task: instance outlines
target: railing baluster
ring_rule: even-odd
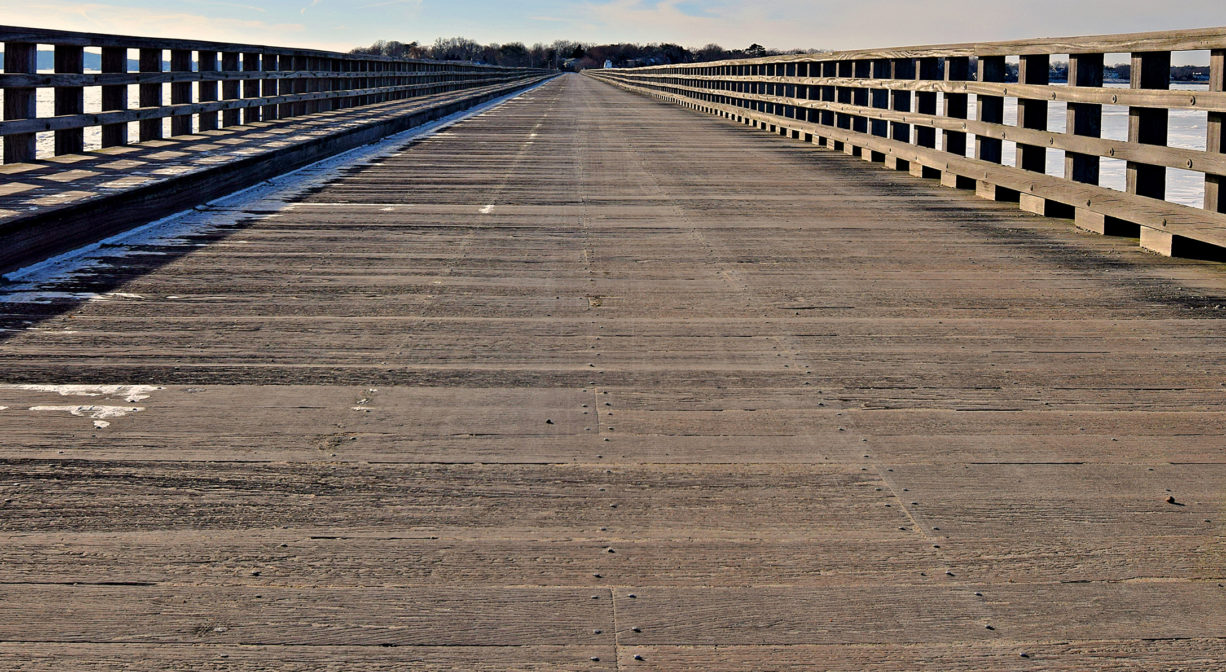
[[[1165,108],[1151,108],[1134,106],[1129,108],[1129,142],[1144,145],[1166,145],[1168,137],[1169,111]],[[1171,52],[1133,52],[1130,84],[1132,89],[1169,89],[1170,79]],[[1130,160],[1127,164],[1127,189],[1130,193],[1157,199],[1165,199],[1167,167]],[[1176,236],[1168,232],[1143,226],[1140,231],[1140,246],[1168,256],[1174,255],[1181,243]]]
[[[944,115],[952,119],[960,119],[964,120],[968,118],[968,95],[964,93],[952,93],[946,92],[944,96]],[[945,59],[944,78],[946,82],[964,82],[969,80],[969,71],[970,59],[966,57],[949,57]],[[943,150],[961,156],[965,156],[967,149],[967,135],[965,131],[945,130],[943,134]]]
[[[1102,88],[1104,79],[1104,54],[1071,54],[1069,59],[1068,82],[1069,86]],[[1066,120],[1067,132],[1074,135],[1097,138],[1101,136],[1102,104],[1069,102],[1067,107]],[[1065,177],[1077,182],[1092,184],[1099,184],[1100,160],[1099,156],[1066,152],[1065,165]]]
[[[278,81],[277,87],[278,95],[283,96],[293,95],[294,91],[294,83],[296,80],[288,78],[283,78]],[[283,72],[293,71],[294,67],[294,57],[290,55],[281,55],[278,61],[278,69]],[[283,103],[279,105],[278,114],[278,118],[285,119],[295,116],[295,107],[293,103]]]
[[[101,111],[122,111],[128,109],[128,86],[124,84],[102,85],[101,94]],[[101,72],[107,74],[128,73],[128,49],[123,47],[103,47],[101,55]],[[123,123],[104,124],[101,128],[101,147],[121,146],[128,144],[128,123]]]
[[[261,96],[268,98],[272,98],[278,96],[278,85],[279,83],[277,79],[263,79],[261,87]],[[262,60],[262,72],[269,73],[277,71],[279,67],[278,62],[279,56],[274,53],[264,53]],[[262,118],[267,121],[276,119],[279,117],[277,104],[269,104],[262,107]]]
[[[192,54],[191,50],[176,49],[171,51],[170,67],[172,74],[180,75],[192,72]],[[192,103],[192,82],[175,82],[171,84],[171,105],[186,105]],[[193,131],[193,119],[191,114],[176,113],[171,120],[171,136],[190,135]]]
[[[4,120],[32,119],[37,117],[36,96],[36,89],[31,87],[10,87],[4,89]],[[37,72],[37,45],[29,43],[7,42],[5,46],[4,72],[8,74],[32,74]],[[31,132],[4,136],[4,164],[35,161],[36,156],[36,134]]]
[[[943,76],[940,60],[934,56],[917,59],[915,73],[918,81],[939,81]],[[937,112],[938,102],[938,95],[936,91],[926,90],[916,92],[916,111],[921,114],[935,116]],[[915,138],[914,145],[926,148],[935,148],[937,136],[935,128],[927,124],[916,123],[914,127]],[[916,177],[939,178],[942,173],[936,169],[914,161],[909,164],[909,173]]]
[[[225,76],[230,77],[239,74],[241,67],[240,63],[241,55],[237,52],[227,51],[222,53],[221,70]],[[241,98],[241,80],[228,78],[223,80],[221,87],[223,100],[237,100]],[[222,126],[232,126],[241,124],[241,109],[227,109],[222,111]]]
[[[891,60],[891,77],[895,80],[915,80],[915,60],[910,58],[896,58]],[[911,111],[912,103],[912,92],[904,89],[893,89],[891,93],[891,109],[896,112],[906,113]],[[904,143],[911,143],[911,125],[903,121],[893,121],[890,126],[890,136],[893,140]],[[895,153],[886,158],[886,165],[892,169],[909,170],[911,159],[899,159]]]
[[[200,102],[212,102],[218,100],[218,82],[204,78],[218,71],[218,51],[200,51],[197,55],[198,70],[201,75],[201,80],[198,85],[198,98]],[[198,126],[200,131],[210,131],[218,129],[218,112],[214,111],[199,112],[198,119]]]
[[[861,108],[869,107],[869,89],[861,87],[856,87],[852,89],[852,104]],[[853,63],[853,76],[858,79],[870,79],[871,62],[866,60],[858,60]],[[868,133],[868,118],[855,114],[852,119],[852,130],[859,133]],[[859,150],[854,153],[859,154]]]
[[[142,48],[139,52],[139,68],[141,73],[161,73],[163,69],[163,53],[161,49],[151,48]],[[162,104],[162,83],[144,83],[139,85],[139,104],[141,108],[160,108]],[[163,118],[141,119],[139,126],[139,136],[141,142],[163,138]]]
[[[979,94],[977,98],[977,117],[979,121],[996,124],[1004,124],[1004,97]],[[1006,66],[1005,57],[1000,56],[979,57],[977,81],[982,82],[1001,83],[1005,82]],[[976,159],[1001,164],[1003,159],[1003,143],[1001,139],[980,134],[976,136]]]
[[[1068,85],[1077,87],[1102,88],[1104,81],[1104,54],[1069,54]],[[1066,117],[1067,132],[1072,135],[1097,138],[1101,136],[1102,104],[1069,102]],[[1137,235],[1137,227],[1093,211],[1078,202],[1075,211],[1075,223],[1080,228],[1104,235]],[[1100,156],[1067,151],[1065,161],[1065,178],[1077,182],[1097,185],[1100,181]]]
[[[939,59],[934,57],[926,57],[918,60],[917,67],[917,79],[925,81],[934,81],[942,79],[942,74]],[[937,93],[933,91],[920,91],[916,93],[917,112],[926,115],[937,115]],[[936,148],[936,131],[932,126],[916,124],[915,129],[915,144],[923,147]]]
[[[1207,141],[1206,146],[1208,152],[1222,154],[1226,152],[1226,111],[1217,111],[1208,113]],[[1214,212],[1226,212],[1226,189],[1223,188],[1226,183],[1226,176],[1219,174],[1207,174],[1206,179],[1204,209]],[[1219,49],[1211,51],[1210,78],[1209,88],[1211,92],[1226,92],[1226,50]]]
[[[1019,61],[1019,84],[1048,85],[1050,75],[1050,55],[1046,54],[1022,55]],[[1017,123],[1018,128],[1043,130],[1047,129],[1048,100],[1018,98]],[[1017,143],[1016,167],[1026,170],[1043,173],[1046,169],[1046,147]]]
[[[261,55],[257,52],[243,52],[242,57],[242,68],[245,73],[259,73]],[[256,99],[260,97],[260,80],[255,78],[243,79],[243,99]],[[242,109],[243,124],[249,124],[260,121],[260,108],[256,106],[249,106]]]
[[[84,88],[81,86],[55,87],[54,109],[56,116],[79,115],[84,112]],[[70,45],[56,45],[54,52],[54,65],[56,74],[83,74],[84,56],[83,47]],[[54,140],[54,151],[56,155],[75,154],[84,151],[84,128],[73,128],[55,131]]]
[[[1168,89],[1170,81],[1171,52],[1148,52],[1132,54],[1131,89]],[[1150,145],[1166,145],[1168,132],[1168,109],[1162,108],[1129,107],[1129,142]],[[1127,192],[1157,199],[1164,199],[1166,191],[1166,167],[1129,161],[1127,165]]]
[[[302,55],[297,55],[293,57],[293,67],[300,77],[293,80],[293,93],[297,95],[307,92],[307,80],[303,77],[304,73],[308,66],[308,62],[306,57]],[[307,105],[305,101],[298,101],[293,104],[294,116],[300,116],[306,114],[307,110]]]

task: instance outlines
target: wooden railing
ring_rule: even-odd
[[[109,147],[260,121],[268,121],[513,81],[545,71],[448,62],[409,60],[289,48],[95,34],[0,26],[0,42],[4,42],[4,68],[0,78],[4,112],[0,127],[4,163],[28,162],[40,158],[36,134],[54,132],[54,155],[78,153],[85,149],[85,129],[100,126],[100,147]],[[38,90],[54,89],[54,114],[38,114]],[[38,51],[54,51],[54,73],[38,72]],[[100,88],[100,103],[95,110],[86,110],[86,89]],[[85,72],[86,53],[99,59],[98,72]],[[137,122],[136,134],[128,134],[131,123]],[[137,95],[131,100],[129,88],[135,86]]]
[[[925,177],[939,177],[946,186],[972,188],[987,199],[1016,200],[1029,212],[1075,218],[1078,226],[1101,233],[1137,233],[1143,246],[1169,255],[1199,242],[1226,248],[1226,142],[1222,130],[1226,112],[1226,27],[1186,31],[871,50],[585,72],[602,80],[697,109],[820,144]],[[1170,90],[1172,53],[1202,50],[1211,67],[1206,90]],[[1203,112],[1204,150],[1170,145],[1167,125],[1172,110]],[[1204,182],[1203,208],[1166,201],[1168,169],[1196,172]],[[1107,54],[1120,54],[1131,61],[1131,79],[1125,88],[1113,88],[1103,80]],[[1127,106],[1127,139],[1102,138],[1104,106]],[[1126,181],[1119,190],[1100,185],[1101,165],[1107,160],[1126,162]],[[1065,129],[1048,128],[1049,103],[1067,104]],[[1068,85],[1048,81],[1053,58],[1068,60]],[[1064,151],[1063,170],[1048,170],[1047,152]],[[1004,165],[1005,142],[1016,143],[1014,166]],[[1017,125],[1005,123],[1006,102],[1016,102]],[[1018,82],[1007,82],[1008,66],[1016,58]]]

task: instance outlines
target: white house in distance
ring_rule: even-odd
[[[607,69],[611,69],[613,66],[613,62],[609,59],[607,59],[604,64],[604,68]]]

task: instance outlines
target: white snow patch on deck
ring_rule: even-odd
[[[29,408],[30,411],[43,412],[68,412],[77,417],[86,417],[98,420],[120,418],[132,413],[143,411],[145,407],[129,406],[87,405],[49,405],[47,406],[34,406]]]
[[[13,384],[11,385],[0,385],[0,389],[7,389],[56,393],[62,396],[88,396],[92,397],[101,396],[122,397],[126,402],[133,403],[150,398],[150,393],[164,389],[163,387],[146,385],[114,385],[54,384]]]

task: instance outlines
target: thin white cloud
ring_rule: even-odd
[[[270,21],[213,16],[181,11],[119,6],[95,2],[71,2],[60,0],[42,0],[38,3],[2,4],[5,24],[78,31],[186,39],[196,38],[222,42],[274,44],[298,46],[302,43],[305,26],[299,23]]]
[[[422,0],[380,0],[373,3],[362,5],[363,9],[395,6],[407,8],[411,10],[419,10],[422,5]]]

